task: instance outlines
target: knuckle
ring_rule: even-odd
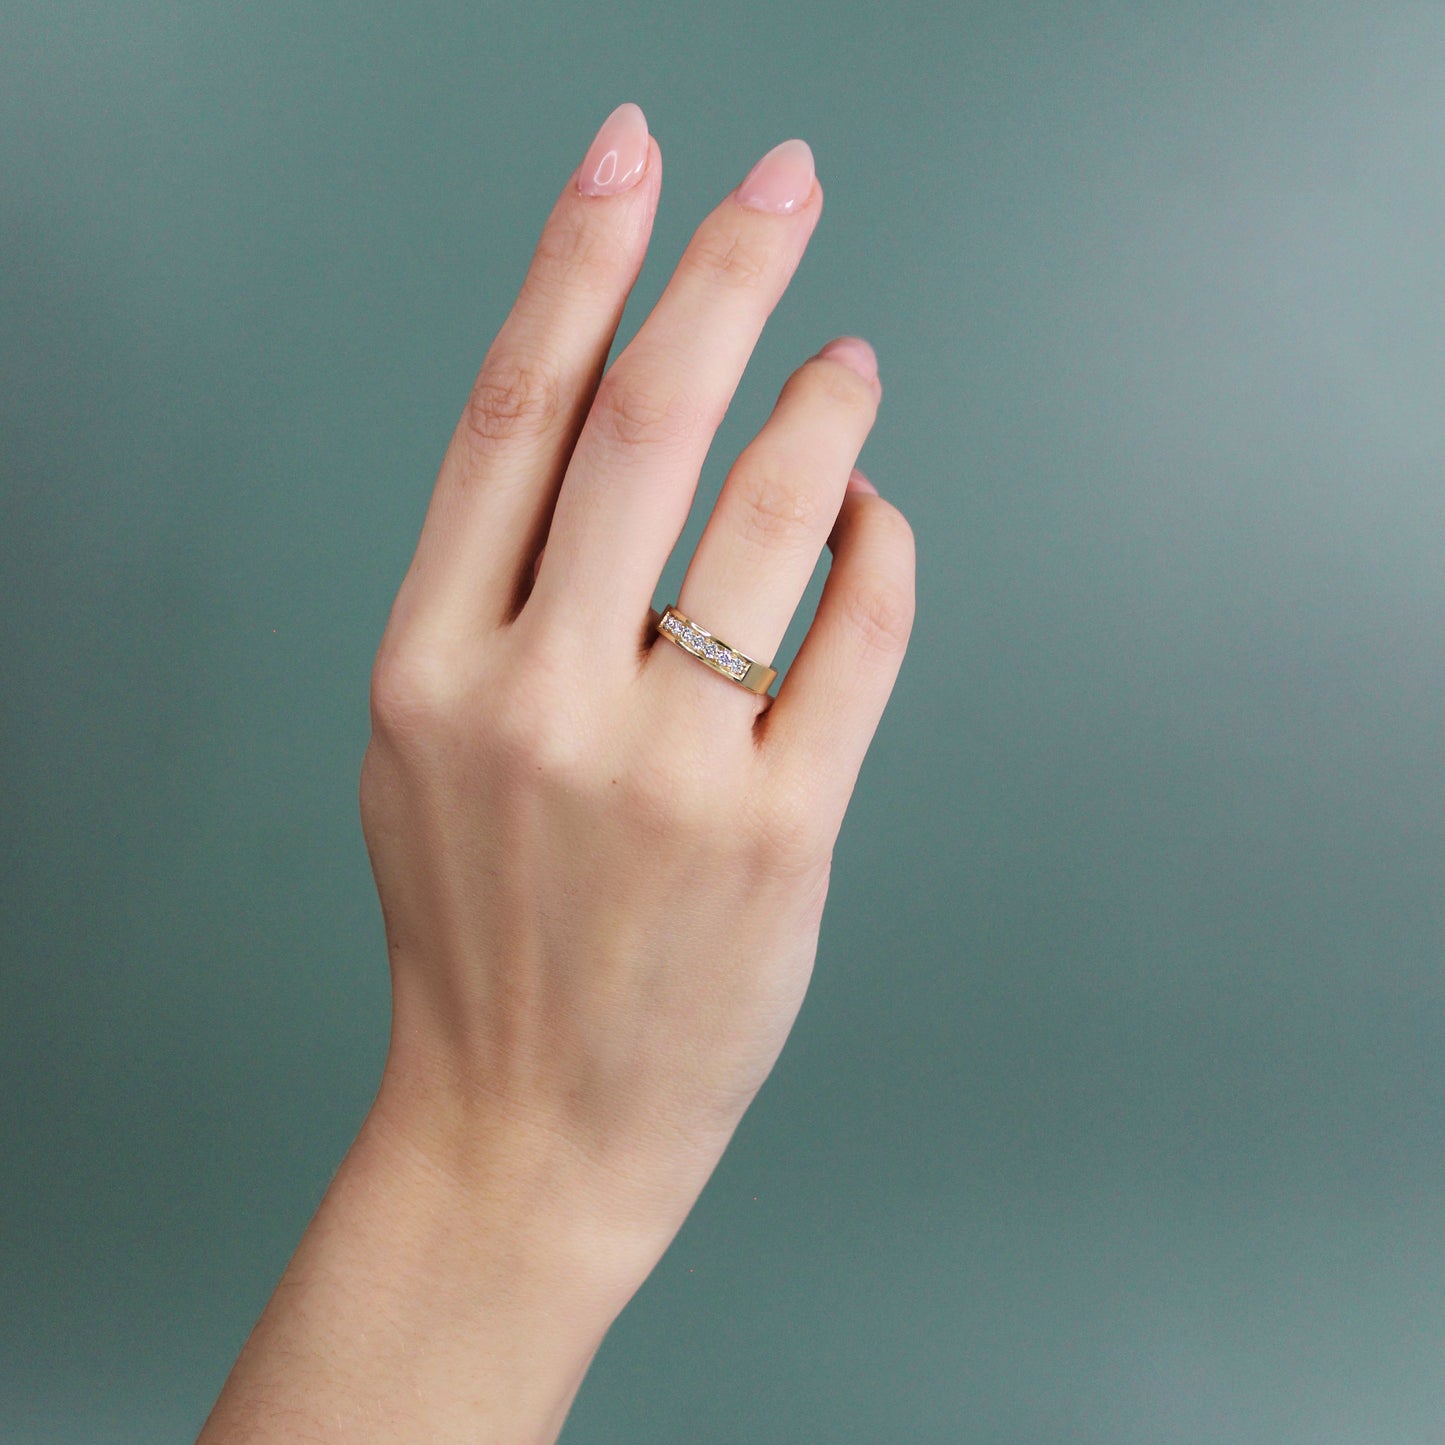
[[[792,773],[784,770],[772,773],[769,787],[755,806],[753,834],[761,865],[768,873],[795,876],[809,873],[825,862],[831,849],[820,823],[812,790]]]
[[[554,427],[562,411],[562,388],[555,365],[537,356],[521,356],[485,360],[468,398],[463,421],[468,435],[481,450],[503,441],[540,439]]]
[[[812,357],[791,374],[784,388],[806,402],[866,414],[877,410],[877,394],[874,387],[850,367],[832,357]]]
[[[570,783],[581,778],[589,751],[585,731],[579,719],[574,673],[568,671],[565,658],[547,642],[534,647],[527,661],[490,688],[482,728],[485,745],[510,779],[531,784],[559,781]]]
[[[586,751],[580,732],[562,712],[537,705],[535,698],[528,700],[521,691],[515,691],[496,702],[489,716],[486,733],[493,756],[503,764],[504,772],[512,781],[529,786],[569,783],[581,777]]]
[[[750,789],[731,786],[728,781],[742,776],[751,760],[751,738],[731,748],[693,725],[690,712],[661,717],[652,734],[652,746],[632,751],[616,790],[617,798],[645,833],[672,844],[715,850],[747,833],[737,825],[745,821]]]
[[[909,587],[914,574],[916,546],[912,527],[902,512],[886,499],[874,497],[872,513],[874,523],[881,533],[882,549],[891,561],[891,569],[898,577],[906,579]]]
[[[677,842],[701,835],[710,828],[716,829],[718,806],[716,798],[698,784],[703,770],[678,748],[651,752],[632,772],[625,795],[633,816],[648,829]]]
[[[607,235],[586,216],[565,212],[553,218],[544,228],[538,242],[526,284],[538,283],[547,290],[566,283],[567,278],[577,273],[587,276],[612,273],[619,252],[614,237]]]
[[[706,228],[698,232],[685,252],[681,263],[685,271],[705,283],[737,290],[752,290],[765,286],[774,272],[773,250],[761,235],[750,234],[745,230],[726,230]]]
[[[643,383],[610,372],[603,378],[595,397],[590,421],[606,445],[627,449],[638,447],[671,450],[679,447],[702,430],[708,421],[706,413],[690,394],[678,387]]]
[[[747,541],[763,547],[791,547],[817,542],[822,523],[820,498],[791,478],[793,473],[775,459],[767,460],[760,458],[749,462],[738,470],[733,484],[737,528]]]
[[[913,623],[915,604],[911,587],[877,577],[871,577],[852,584],[841,599],[844,618],[852,633],[870,650],[886,653],[900,652],[906,647]]]
[[[434,648],[383,641],[371,672],[369,701],[373,732],[381,738],[411,747],[429,741],[448,728],[459,710],[462,688],[457,672]]]

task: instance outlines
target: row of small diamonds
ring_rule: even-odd
[[[666,614],[660,625],[698,654],[716,663],[733,676],[740,679],[747,673],[749,665],[747,660],[733,653],[698,629],[692,628],[681,622],[673,614]]]

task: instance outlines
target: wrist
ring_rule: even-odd
[[[488,1039],[479,1049],[466,1030],[439,1019],[437,1011],[398,989],[386,1065],[368,1123],[396,1150],[465,1200],[500,1193],[502,1200],[523,1201],[528,1222],[573,1244],[574,1265],[600,1286],[620,1293],[619,1311],[663,1256],[708,1181],[736,1128],[737,1115],[720,1110],[712,1117],[688,1117],[599,1070],[580,1078],[546,1062],[528,1064],[526,1047],[506,1068],[497,1067],[497,1050]],[[634,1070],[645,1075],[647,1060],[639,1057]]]
[[[441,1269],[453,1270],[478,1249],[482,1268],[496,1269],[493,1257],[501,1248],[512,1275],[508,1284],[520,1298],[535,1299],[545,1308],[562,1307],[600,1338],[655,1266],[682,1221],[641,1205],[611,1167],[589,1156],[557,1131],[489,1096],[477,1097],[439,1080],[436,1072],[402,1069],[390,1061],[355,1147],[366,1148],[385,1190],[442,1229]]]
[[[358,1445],[393,1440],[554,1442],[596,1349],[655,1261],[631,1234],[586,1205],[574,1187],[575,1164],[556,1146],[495,1116],[466,1119],[433,1108],[415,1088],[389,1074],[222,1392],[200,1441],[254,1442],[308,1438]]]

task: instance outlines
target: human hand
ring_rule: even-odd
[[[834,557],[816,617],[773,701],[737,684],[653,630],[649,603],[688,513],[702,462],[761,330],[796,267],[822,207],[807,146],[785,141],[700,226],[652,314],[604,375],[606,357],[646,248],[661,182],[661,158],[635,105],[615,111],[553,209],[516,304],[488,353],[444,459],[416,551],[385,629],[372,677],[373,734],[361,768],[361,815],[385,920],[394,1002],[390,1048],[377,1098],[216,1402],[201,1441],[553,1441],[604,1333],[673,1238],[783,1046],[810,980],[834,842],[860,766],[904,654],[914,607],[910,526],[852,467],[882,395],[870,347],[841,337],[789,377],[770,419],[733,465],[682,585],[678,610],[764,664],[779,644],[825,544]]]
[[[772,702],[728,680],[652,629],[649,610],[664,564],[684,525],[704,458],[766,319],[786,287],[820,215],[822,196],[805,143],[784,142],[702,222],[652,313],[604,375],[607,354],[646,248],[661,183],[661,157],[635,105],[615,111],[551,213],[516,304],[490,349],[444,459],[416,552],[381,642],[372,680],[373,735],[361,773],[362,818],[386,925],[394,993],[393,1039],[382,1090],[418,1146],[452,1161],[498,1135],[562,1148],[568,1187],[635,1236],[647,1267],[675,1233],[782,1048],[809,983],[835,839],[860,765],[904,654],[913,611],[913,537],[903,516],[851,470],[882,395],[867,343],[840,338],[788,378],[772,415],[733,465],[683,581],[678,609],[758,661],[772,659],[826,543],[834,558],[814,623]]]

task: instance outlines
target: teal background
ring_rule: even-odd
[[[1435,5],[670,3],[184,4],[8,0],[0,12],[0,487],[5,575],[0,1043],[0,1439],[31,1442],[149,1442],[193,1436],[369,1102],[383,1054],[388,1004],[382,935],[355,809],[370,663],[451,426],[556,192],[613,104],[640,101],[666,156],[654,246],[619,340],[645,315],[697,221],[770,144],[808,138],[827,192],[824,219],[720,432],[669,590],[725,471],[796,362],[839,331],[876,342],[887,395],[861,464],[916,525],[921,579],[915,641],[843,829],[813,988],[777,1068],[673,1247],[608,1337],[574,1407],[563,1442],[1436,1442],[1445,1440],[1445,753],[1445,181],[1445,10]]]

